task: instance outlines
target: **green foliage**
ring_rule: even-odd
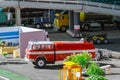
[[[83,67],[86,67],[91,59],[91,55],[89,54],[87,53],[89,52],[83,52],[80,54],[75,55],[75,57],[71,60],[76,63],[77,63]]]
[[[83,67],[83,68],[88,66],[87,70],[86,71],[86,75],[87,73],[90,77],[84,80],[109,80],[104,77],[105,76],[105,72],[96,64],[98,63],[92,62],[90,63],[91,58],[92,60],[92,56],[87,52],[83,52],[80,54],[73,54],[72,56],[68,56],[66,59],[66,61],[71,61],[76,63]]]
[[[91,76],[92,75],[100,76],[98,75],[103,76],[105,75],[105,74],[103,70],[94,62],[92,62],[87,69],[86,73]]]
[[[103,76],[99,76],[93,75],[88,78],[84,80],[109,80],[107,79]]]
[[[74,57],[74,55],[70,55],[72,56],[67,56],[65,60],[66,61],[72,61],[72,60]]]
[[[2,55],[3,56],[5,57],[9,54],[7,52],[3,52]]]
[[[86,67],[91,59],[92,59],[91,55],[87,52],[83,52],[79,54],[76,54],[75,56],[75,54],[71,56],[69,56],[65,59],[68,61],[71,61],[76,63],[82,66],[82,67]]]

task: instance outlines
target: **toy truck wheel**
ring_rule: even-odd
[[[106,39],[104,41],[105,44],[108,44],[109,41]]]
[[[35,63],[37,67],[42,68],[46,66],[46,60],[43,58],[39,58],[35,61],[37,62]]]
[[[88,31],[90,30],[90,25],[88,24],[83,24],[82,27],[83,30]]]
[[[96,40],[96,43],[99,44],[101,43],[101,40],[97,39],[99,40]]]
[[[93,43],[95,42],[91,39],[90,38],[89,42]]]
[[[89,43],[92,38],[90,37],[89,37],[88,36],[87,40]]]
[[[67,28],[64,26],[63,26],[59,29],[63,32],[65,32]]]
[[[40,28],[40,24],[36,24],[36,28]]]

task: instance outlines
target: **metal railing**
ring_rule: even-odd
[[[120,0],[84,0],[87,1],[96,2],[109,4],[120,5]]]
[[[56,4],[54,3],[59,4],[68,4],[73,5],[71,4],[78,5],[91,6],[103,8],[113,9],[114,11],[114,9],[119,10],[120,10],[120,5],[114,5],[114,3],[119,4],[120,3],[120,1],[118,1],[119,3],[117,3],[117,0],[109,0],[107,4],[107,0],[1,0],[4,1],[8,1],[21,2],[30,2],[43,3],[48,3],[52,4],[50,3]],[[104,1],[105,1],[105,2],[104,3]],[[114,1],[114,2],[113,3],[113,1]],[[115,3],[115,1],[116,1],[116,2]],[[111,3],[111,4],[110,5],[110,3]]]

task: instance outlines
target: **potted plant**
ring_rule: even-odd
[[[91,55],[87,52],[82,52],[82,53],[70,56],[69,55],[66,59],[67,61],[71,61],[76,63],[80,65],[81,66],[83,67],[81,68],[84,68],[88,65],[90,60],[92,59]]]
[[[92,57],[88,52],[83,52],[80,54],[75,54],[77,55],[73,54],[72,56],[68,56],[66,59],[66,61],[71,61],[76,63],[80,65],[81,66],[83,67],[81,68],[85,68],[82,70],[86,69],[85,71],[87,75],[91,76],[90,77],[84,80],[108,80],[103,76],[105,76],[105,72],[97,65],[98,64],[93,61],[91,61]],[[86,68],[87,66],[87,69]]]

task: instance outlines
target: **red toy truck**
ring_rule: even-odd
[[[54,42],[50,41],[29,41],[28,44],[28,48],[27,46],[26,51],[25,60],[30,61],[35,65],[38,67],[42,68],[43,67],[48,63],[54,63],[55,61],[59,61],[63,60],[68,56],[72,55],[74,53],[79,53],[84,51],[88,51],[91,55],[92,53],[92,58],[95,58],[96,57],[95,48],[93,44],[89,42],[85,41],[84,42],[76,41],[52,41]]]

